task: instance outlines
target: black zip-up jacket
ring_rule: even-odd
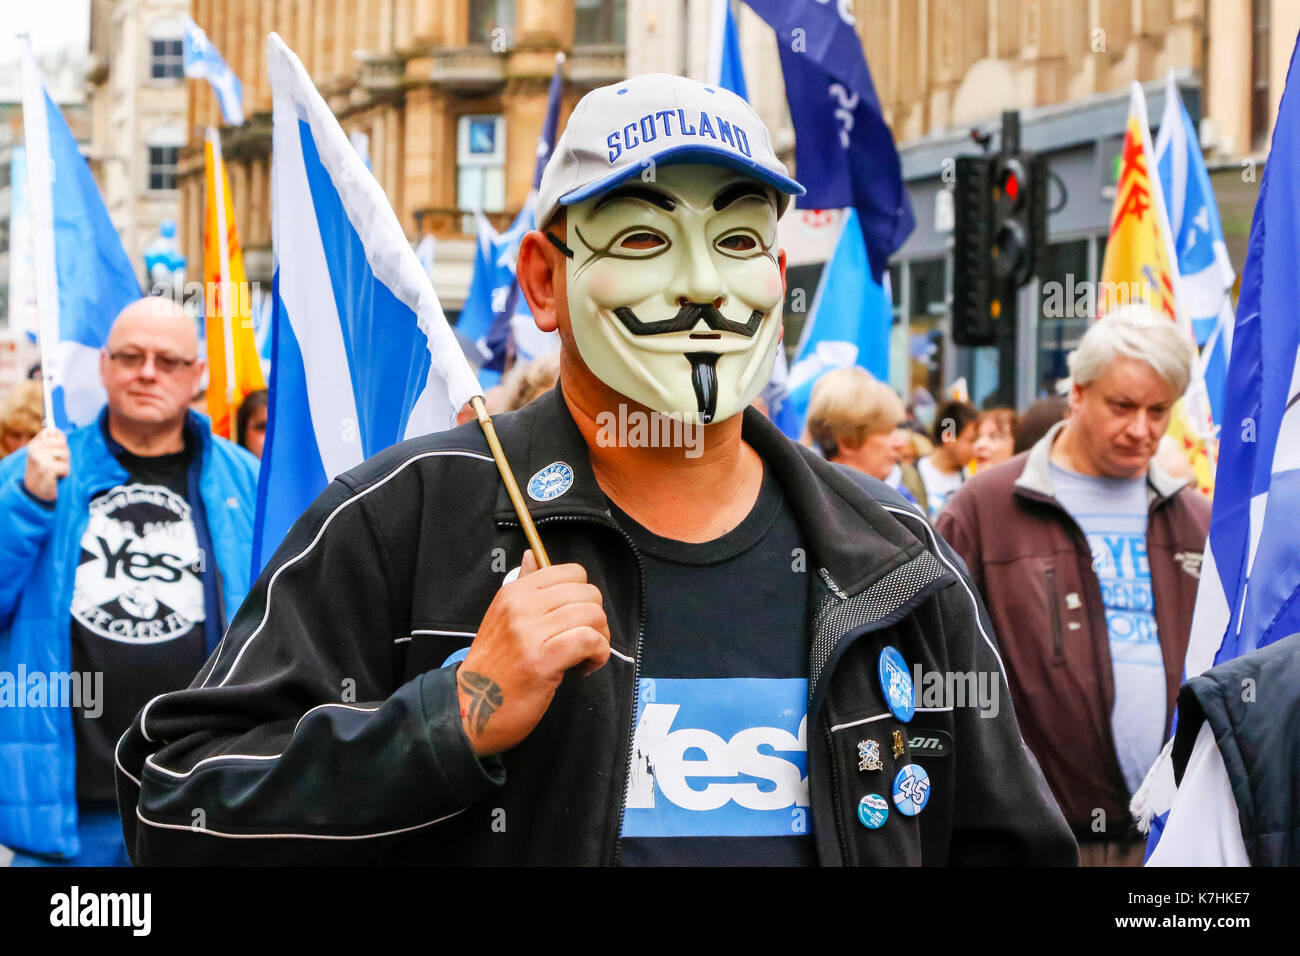
[[[603,595],[613,646],[608,664],[589,677],[566,676],[541,722],[523,743],[496,758],[476,759],[462,729],[451,654],[468,645],[508,569],[518,565],[526,544],[477,424],[396,445],[334,481],[290,531],[190,689],[161,696],[146,706],[118,746],[118,793],[129,851],[137,864],[312,863],[614,864],[626,791],[645,600],[641,559],[631,539],[616,525],[590,467],[587,447],[558,389],[495,424],[520,486],[551,463],[566,462],[575,477],[567,492],[530,506],[552,561],[580,563]],[[749,409],[742,434],[779,480],[808,546],[809,640],[808,773],[813,835],[821,864],[1074,864],[1078,849],[1037,765],[1021,739],[989,624],[960,562],[918,514],[884,484],[825,463]],[[1000,693],[997,717],[981,717],[977,706],[919,711],[906,727],[888,713],[878,677],[878,655],[887,644],[927,670],[992,673]],[[930,802],[915,818],[893,811],[882,828],[869,831],[857,821],[857,802],[869,791],[888,797],[897,767],[920,762],[932,779]],[[859,772],[857,742],[868,734],[881,742],[884,771]],[[889,740],[900,728],[909,752],[894,760]],[[739,582],[721,601],[745,601],[744,582]]]

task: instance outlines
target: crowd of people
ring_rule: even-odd
[[[778,346],[720,310],[733,295],[757,316],[778,302],[785,258],[771,254],[776,219],[797,187],[759,140],[758,118],[739,100],[724,105],[751,128],[754,154],[738,167],[722,147],[664,171],[653,189],[603,178],[590,195],[566,203],[544,178],[538,222],[519,250],[519,278],[540,329],[561,331],[562,352],[511,368],[487,399],[497,424],[556,563],[545,567],[523,541],[475,424],[407,443],[333,482],[255,580],[249,569],[258,468],[267,422],[267,393],[247,396],[227,442],[192,405],[205,373],[193,322],[166,299],[142,299],[117,316],[99,364],[108,400],[98,422],[66,434],[45,425],[39,383],[21,382],[0,400],[0,670],[102,675],[102,695],[42,708],[0,707],[0,840],[20,865],[232,861],[441,860],[455,862],[1140,864],[1143,849],[1128,804],[1171,731],[1210,502],[1156,460],[1174,403],[1188,385],[1192,356],[1171,323],[1115,313],[1093,323],[1070,358],[1069,395],[1018,410],[944,401],[925,430],[893,389],[856,366],[827,372],[812,391],[802,448],[766,423],[747,364],[698,357],[654,373],[663,350],[639,353],[645,295],[619,304],[619,288],[681,282],[708,322],[751,350]],[[712,431],[698,460],[669,450],[595,441],[597,417],[680,371],[677,387]],[[709,222],[724,253],[707,275],[683,262],[646,280],[650,251]],[[980,707],[922,702],[911,668],[991,681]],[[618,86],[652,116],[659,101],[714,103],[714,91],[677,80]],[[692,786],[687,750],[699,749],[721,779],[749,743],[735,770],[772,783]],[[722,708],[721,723],[672,751],[672,725]],[[633,343],[609,362],[592,330],[620,321]],[[558,149],[546,174],[574,193],[573,149]],[[579,109],[564,136],[595,136],[600,112]],[[591,251],[583,234],[632,243],[623,258]],[[609,771],[626,754],[627,779]]]

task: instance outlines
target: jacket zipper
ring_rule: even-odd
[[[1054,567],[1045,570],[1050,617],[1052,627],[1054,655],[1058,659],[1063,658],[1063,637],[1061,629],[1059,602],[1059,596],[1056,588]]]
[[[841,866],[847,866],[849,857],[849,848],[847,836],[844,831],[843,813],[840,798],[840,782],[839,763],[835,754],[833,736],[828,718],[823,715],[822,720],[823,731],[826,742],[831,774],[833,814],[835,822],[836,833],[841,853]]]
[[[645,591],[644,568],[639,551],[630,535],[613,521],[607,522],[586,516],[564,515],[554,515],[534,520],[536,525],[562,521],[577,521],[590,523],[618,531],[633,552],[638,567],[638,626],[633,665],[631,715],[618,816],[619,828],[614,838],[610,866],[618,866],[621,853],[621,830],[630,780],[630,768],[634,752],[636,713],[639,702],[639,670],[644,632],[644,597]],[[517,521],[506,521],[498,522],[505,527],[521,527]]]

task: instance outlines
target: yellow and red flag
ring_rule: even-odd
[[[209,129],[205,145],[206,190],[204,239],[205,319],[209,375],[207,405],[214,433],[227,438],[233,437],[235,413],[246,395],[265,387],[258,354],[251,313],[251,291],[246,278],[235,223],[232,199],[217,132]],[[233,375],[226,373],[232,367]]]
[[[1174,290],[1178,267],[1161,189],[1155,175],[1155,160],[1149,132],[1145,98],[1140,85],[1134,83],[1121,156],[1115,198],[1097,298],[1097,316],[1118,305],[1140,301],[1182,328],[1195,356],[1195,338],[1189,318],[1179,306]],[[1175,405],[1167,434],[1179,443],[1192,466],[1199,489],[1206,494],[1212,493],[1215,463],[1214,431],[1200,361],[1195,359],[1191,384],[1182,399]]]

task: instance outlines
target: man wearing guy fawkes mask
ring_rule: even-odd
[[[827,463],[783,436],[748,404],[768,381],[780,337],[785,255],[777,247],[775,222],[799,187],[773,153],[767,129],[739,97],[681,78],[655,74],[593,91],[578,104],[541,180],[535,230],[522,242],[517,273],[539,329],[561,334],[561,384],[522,410],[495,419],[500,437],[554,565],[538,569],[475,424],[403,443],[340,478],[296,524],[194,689],[156,699],[121,743],[120,805],[136,862],[379,862],[851,865],[1075,862],[1076,846],[1032,757],[1022,744],[989,624],[960,564],[919,515],[882,483]],[[992,701],[949,701],[926,678],[953,673],[979,675],[998,692]],[[665,418],[699,431],[702,441],[663,442]],[[205,807],[206,830],[191,828],[190,807]]]

